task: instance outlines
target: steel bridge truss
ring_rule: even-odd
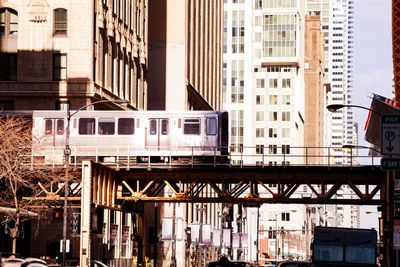
[[[213,168],[208,167],[188,168],[145,168],[125,170],[121,169],[117,170],[91,162],[93,177],[86,177],[94,182],[92,188],[101,188],[110,175],[114,178],[116,193],[115,191],[116,202],[128,201],[165,202],[216,202],[252,204],[275,203],[327,204],[378,205],[384,203],[386,192],[386,174],[377,167],[310,167],[288,166],[233,168],[235,167]],[[342,186],[348,186],[354,194],[341,195]]]

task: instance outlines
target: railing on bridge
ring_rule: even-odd
[[[107,165],[111,165],[123,168],[148,167],[157,166],[161,167],[204,166],[254,167],[285,166],[368,166],[380,164],[380,156],[376,155],[376,151],[366,147],[358,147],[347,149],[340,147],[295,147],[286,145],[280,146],[276,145],[248,147],[239,146],[223,147],[165,147],[143,148],[124,146],[125,147],[104,146],[86,147],[71,147],[70,163],[75,166],[80,165],[83,159],[90,159]],[[64,164],[64,146],[54,146],[50,147],[42,147],[33,151],[29,164],[43,164],[56,166]],[[225,155],[220,153],[224,150],[228,153]]]

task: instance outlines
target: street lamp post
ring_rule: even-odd
[[[346,107],[352,107],[364,109],[370,111],[379,115],[381,115],[382,114],[370,108],[365,107],[357,105],[352,105],[336,104],[331,104],[325,107],[331,112],[335,112],[339,109]]]
[[[115,100],[101,100],[93,102],[83,106],[75,111],[71,115],[69,105],[67,105],[67,115],[66,117],[67,121],[65,141],[64,158],[65,167],[64,192],[64,207],[63,226],[63,230],[62,253],[62,267],[66,267],[66,254],[67,228],[68,206],[69,184],[69,176],[68,172],[69,168],[69,157],[71,154],[71,150],[69,145],[70,125],[70,121],[73,116],[80,111],[86,108],[86,107],[101,103],[105,103],[110,102],[118,104],[125,104],[129,102],[128,100],[117,99]]]

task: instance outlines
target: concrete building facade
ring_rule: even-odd
[[[77,109],[98,100],[125,99],[129,101],[127,108],[111,104],[89,106],[90,109],[123,109],[140,110],[147,109],[147,72],[148,68],[147,13],[148,0],[105,0],[71,1],[61,0],[57,1],[39,0],[26,1],[10,0],[1,0],[0,8],[0,110],[36,110]],[[92,218],[94,226],[92,240],[96,247],[93,251],[93,259],[112,261],[116,259],[123,259],[130,262],[132,258],[142,255],[143,246],[136,242],[130,242],[130,235],[138,232],[143,235],[143,209],[140,205],[129,211],[107,209],[97,209]],[[52,207],[49,211],[49,219],[52,223],[43,225],[43,235],[32,238],[29,256],[39,257],[45,255],[55,258],[59,256],[59,243],[62,238],[60,210]],[[71,252],[67,254],[67,260],[79,260],[79,230],[80,210],[75,208],[70,208],[69,213],[67,239],[71,240]]]
[[[221,76],[222,72],[222,33],[223,1],[167,0],[153,2],[149,1],[149,62],[151,66],[148,77],[149,85],[152,89],[149,93],[149,109],[158,110],[221,110],[222,106]]]
[[[2,0],[0,4],[0,56],[3,63],[0,69],[0,107],[4,109],[30,110],[37,109],[48,110],[65,109],[68,104],[72,110],[94,101],[102,99],[129,99],[128,109],[147,109],[147,71],[148,67],[147,52],[147,0],[133,1],[93,0],[89,1],[58,1],[36,0],[30,1]],[[119,108],[110,106],[102,106],[93,108]]]

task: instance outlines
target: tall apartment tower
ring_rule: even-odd
[[[317,15],[321,16],[322,30],[324,34],[325,44],[325,61],[324,65],[325,75],[325,83],[329,85],[332,93],[328,94],[327,104],[353,104],[353,79],[354,61],[353,63],[354,49],[353,43],[354,35],[354,0],[307,0],[307,13],[310,15]],[[335,160],[337,164],[348,164],[351,162],[350,153],[343,150],[341,146],[347,144],[354,144],[354,125],[353,111],[350,107],[327,115],[331,121],[331,130],[326,139],[326,146],[337,146],[334,150]]]
[[[223,1],[167,0],[149,1],[149,66],[149,93],[148,97],[149,109],[162,110],[220,110],[222,106],[222,37]]]
[[[42,109],[46,110],[65,109],[68,104],[74,109],[100,99],[127,99],[130,103],[127,109],[147,109],[147,83],[146,79],[148,66],[147,53],[147,0],[129,1],[94,0],[90,1],[56,1],[38,0],[26,1],[10,0],[0,2],[0,108],[25,110]],[[117,108],[111,106],[105,107],[91,106],[91,108]]]
[[[224,102],[224,109],[230,111],[230,130],[232,158],[245,164],[277,165],[303,162],[303,158],[284,159],[283,155],[294,153],[300,154],[304,152],[292,147],[302,147],[304,143],[304,97],[305,93],[304,86],[304,2],[300,0],[280,1],[276,0],[262,1],[252,1],[226,1],[224,13],[224,76],[223,80]],[[242,159],[240,153],[256,155]]]

